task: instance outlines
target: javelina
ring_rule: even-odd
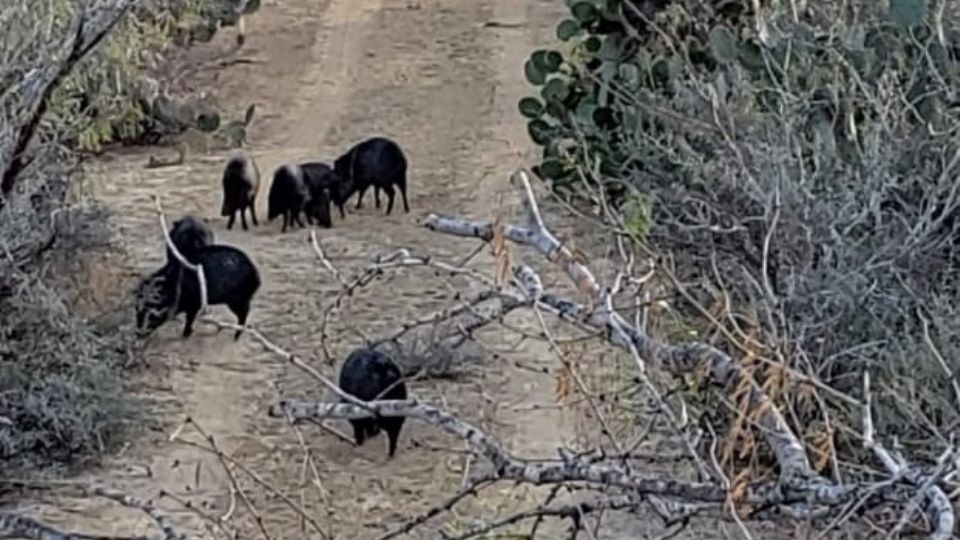
[[[350,150],[335,161],[334,168],[343,179],[347,190],[347,198],[355,192],[359,192],[356,209],[361,208],[364,195],[368,187],[373,186],[376,208],[380,208],[379,192],[381,188],[388,196],[387,215],[391,212],[395,195],[394,184],[400,189],[405,212],[409,212],[406,194],[407,159],[397,143],[384,137],[373,137],[354,145]]]
[[[330,197],[328,189],[322,187],[315,190],[311,190],[310,200],[304,205],[304,211],[306,215],[308,224],[313,224],[314,220],[321,226],[328,228],[332,228],[332,222],[330,210]]]
[[[165,265],[143,281],[136,290],[136,325],[140,334],[145,336],[181,312],[187,313],[183,333],[184,338],[191,336],[193,324],[201,306],[199,281],[195,272],[178,263]],[[237,317],[239,326],[245,325],[252,298],[262,284],[257,268],[244,252],[232,246],[220,245],[208,245],[193,252],[196,264],[202,265],[206,280],[208,305],[225,304]],[[241,335],[243,329],[235,331],[235,340]]]
[[[302,170],[312,196],[317,188],[323,187],[327,188],[329,199],[338,206],[341,219],[345,219],[345,215],[344,206],[349,195],[348,191],[348,187],[341,176],[335,170],[325,163],[319,162],[306,162],[299,164]]]
[[[275,170],[272,184],[268,196],[268,221],[272,221],[278,216],[283,215],[282,233],[295,222],[301,227],[305,227],[299,216],[311,198],[303,176],[303,172],[298,165],[284,165]]]
[[[344,392],[364,401],[379,400],[403,400],[407,398],[407,391],[402,379],[400,370],[394,362],[384,353],[368,348],[362,348],[354,351],[347,357],[340,371],[339,386]],[[388,450],[389,458],[394,456],[398,439],[405,417],[382,417],[350,420],[357,445],[362,445],[365,440],[377,435],[382,428],[387,434],[389,446]],[[342,403],[347,401],[341,398]]]
[[[201,248],[214,244],[215,236],[212,230],[201,220],[191,215],[187,215],[173,223],[169,232],[170,238],[181,254],[191,263],[195,263],[195,253]],[[167,247],[167,264],[177,262],[172,250]]]
[[[227,230],[232,229],[237,212],[240,213],[241,223],[244,230],[248,229],[245,212],[249,208],[253,225],[258,227],[258,221],[256,215],[255,202],[260,186],[260,172],[253,158],[242,152],[236,154],[227,161],[222,178],[224,198],[221,210],[221,216],[229,216]]]

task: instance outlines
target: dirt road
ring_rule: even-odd
[[[268,0],[248,22],[245,56],[259,60],[206,75],[225,105],[239,111],[253,101],[260,111],[248,139],[266,180],[280,163],[307,158],[329,160],[363,137],[381,133],[399,141],[410,158],[410,214],[381,215],[368,194],[365,207],[319,233],[335,264],[345,273],[361,267],[376,255],[401,247],[450,259],[465,256],[476,244],[426,232],[415,220],[430,211],[492,219],[501,192],[510,206],[516,203],[506,177],[530,152],[523,121],[516,112],[516,101],[526,91],[521,64],[537,43],[550,41],[562,3],[554,1],[464,0]],[[79,480],[112,486],[148,500],[162,490],[190,502],[205,514],[218,516],[232,510],[231,523],[245,530],[244,537],[322,538],[284,501],[234,467],[253,512],[240,497],[231,497],[231,482],[216,456],[167,438],[183,418],[191,417],[230,455],[315,518],[319,526],[339,538],[373,538],[456,492],[464,475],[464,455],[439,450],[463,445],[426,425],[408,421],[395,459],[388,462],[382,436],[358,449],[313,426],[301,429],[306,446],[289,426],[266,417],[266,407],[280,395],[323,397],[318,385],[247,337],[234,343],[231,334],[200,325],[190,341],[180,340],[181,319],[164,327],[153,340],[151,373],[138,389],[156,401],[161,425]],[[265,224],[266,196],[259,201],[260,228],[227,230],[219,214],[219,179],[226,153],[193,154],[182,167],[144,169],[144,150],[92,164],[91,174],[97,195],[117,211],[126,245],[144,274],[159,266],[164,255],[150,196],[158,192],[171,216],[188,213],[210,218],[218,242],[240,246],[257,262],[264,280],[248,322],[277,343],[309,359],[318,349],[320,308],[336,296],[338,284],[317,264],[304,229],[281,235],[279,222]],[[568,420],[553,403],[552,376],[506,366],[519,358],[532,367],[555,367],[550,355],[529,348],[487,361],[482,375],[462,382],[430,381],[411,383],[412,392],[422,399],[441,403],[499,436],[512,451],[531,457],[554,456]],[[444,306],[450,292],[423,273],[410,272],[355,296],[338,316],[330,332],[335,356],[341,359],[362,341],[355,329],[370,336],[394,327],[405,318],[422,316]],[[113,504],[55,497],[32,510],[52,522],[78,531],[125,535],[144,534],[155,527],[144,516]],[[487,519],[515,509],[520,500],[533,501],[529,487],[501,486],[472,504]],[[210,526],[194,512],[167,500],[159,502],[183,529],[199,533]],[[419,534],[435,538],[437,527],[470,524],[470,515],[440,517]],[[226,30],[210,46],[226,48],[233,35]],[[212,315],[230,321],[233,315],[217,308]],[[334,377],[336,369],[319,364],[315,367]],[[510,23],[497,28],[484,25],[488,21]],[[312,458],[305,466],[304,449],[309,447]],[[199,440],[189,428],[182,437]]]

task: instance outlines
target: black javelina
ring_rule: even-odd
[[[224,198],[221,210],[221,216],[229,216],[227,230],[232,229],[237,212],[240,212],[241,225],[244,230],[248,229],[245,212],[249,208],[253,225],[258,227],[258,221],[256,216],[255,203],[260,186],[260,172],[253,158],[243,153],[238,153],[229,159],[223,173],[222,180]]]
[[[340,371],[339,386],[344,392],[364,401],[379,400],[407,400],[407,393],[399,368],[388,356],[381,352],[367,348],[362,348],[354,351],[347,357]],[[396,450],[397,442],[405,417],[381,417],[356,420],[350,420],[357,445],[362,445],[365,440],[378,434],[382,428],[387,434],[389,447],[387,452],[392,458]],[[347,401],[341,398],[342,403]]]
[[[299,164],[302,170],[312,196],[320,188],[327,188],[329,198],[333,203],[337,205],[341,218],[345,220],[345,213],[344,206],[349,195],[348,191],[348,187],[341,176],[335,170],[325,163],[319,162],[306,162]]]
[[[368,187],[373,186],[376,208],[380,208],[379,190],[383,190],[389,196],[386,214],[390,214],[393,206],[395,194],[394,184],[399,188],[403,201],[405,212],[409,212],[406,193],[407,183],[407,159],[397,143],[384,137],[373,137],[357,144],[334,162],[334,169],[343,178],[347,191],[347,198],[355,192],[359,192],[356,208],[361,208],[364,195]]]
[[[292,227],[294,222],[301,226],[305,227],[299,216],[310,199],[310,194],[303,177],[303,173],[299,166],[293,165],[283,165],[275,171],[272,184],[268,196],[268,221],[272,221],[278,216],[283,215],[282,233],[286,231],[288,226]]]
[[[185,257],[188,262],[195,263],[195,253],[203,247],[215,244],[215,236],[212,230],[201,220],[191,215],[187,215],[173,223],[169,232],[171,240],[181,254]],[[172,250],[167,247],[167,265],[177,262]]]
[[[136,326],[142,336],[148,335],[160,326],[182,312],[186,312],[186,322],[183,331],[183,338],[191,336],[193,324],[201,306],[199,282],[196,273],[180,264],[168,264],[144,280],[136,289]],[[239,326],[245,325],[252,299],[262,283],[258,271],[246,253],[234,247],[223,245],[210,245],[198,249],[194,254],[196,264],[202,265],[207,285],[207,302],[210,306],[224,304],[237,316]],[[236,331],[234,339],[238,339],[243,329]]]

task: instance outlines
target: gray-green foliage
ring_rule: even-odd
[[[24,472],[19,467],[90,456],[107,449],[122,428],[139,415],[139,402],[125,395],[121,367],[126,357],[121,336],[99,334],[96,329],[72,316],[63,304],[57,292],[50,289],[40,280],[31,279],[24,282],[22,292],[4,301],[0,316],[0,418],[0,478]],[[19,468],[6,467],[2,464],[15,465]]]
[[[628,0],[580,0],[570,3],[570,17],[558,23],[556,51],[536,50],[527,62],[526,77],[540,92],[519,102],[533,140],[544,149],[537,172],[559,192],[587,203],[622,209],[608,218],[638,239],[675,254],[681,279],[706,301],[719,286],[731,294],[738,320],[753,319],[791,365],[857,396],[863,369],[874,372],[878,430],[901,434],[916,451],[933,452],[935,432],[960,419],[950,380],[937,357],[943,357],[955,373],[960,369],[960,322],[954,316],[960,296],[960,244],[957,239],[960,181],[960,6],[948,3],[936,18],[925,1],[811,2],[794,14],[791,2],[765,7],[759,18],[749,2],[672,1],[645,15],[657,25],[650,29]],[[819,407],[793,404],[803,417],[820,417]],[[840,434],[837,443],[849,449],[860,445]],[[855,429],[860,411],[851,411]]]
[[[206,131],[220,127],[220,114],[211,107],[198,107],[193,103],[182,104],[163,96],[159,71],[164,62],[164,55],[171,47],[209,41],[220,27],[235,24],[240,13],[256,10],[260,2],[233,0],[154,0],[140,4],[120,23],[102,47],[82,63],[63,83],[53,97],[45,122],[60,138],[85,150],[98,150],[103,144],[116,141],[138,141],[146,137],[178,132],[189,126]],[[61,19],[68,19],[58,13],[69,13],[74,3],[63,0],[48,0],[45,5],[49,10],[31,8],[24,13],[13,39],[38,36],[33,29],[47,25],[55,28]]]

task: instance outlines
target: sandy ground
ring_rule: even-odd
[[[330,160],[358,140],[378,133],[392,137],[404,147],[410,162],[409,215],[396,208],[390,217],[375,209],[369,193],[362,210],[350,209],[346,220],[318,233],[335,264],[346,274],[368,263],[372,257],[400,247],[456,261],[474,249],[477,243],[433,234],[416,225],[417,218],[431,211],[491,220],[502,193],[506,205],[517,203],[506,178],[515,167],[529,165],[533,152],[515,102],[528,91],[521,66],[536,45],[550,43],[564,5],[554,0],[268,0],[247,23],[247,44],[241,55],[259,60],[203,75],[225,105],[240,112],[251,102],[259,107],[248,141],[265,178],[258,207],[260,227],[227,231],[219,214],[221,173],[227,152],[193,152],[183,166],[145,170],[146,151],[128,152],[91,164],[91,181],[98,196],[117,210],[127,247],[144,275],[160,265],[164,255],[150,196],[159,192],[172,218],[188,213],[209,218],[218,242],[239,246],[254,259],[264,279],[248,322],[278,344],[309,359],[318,352],[320,309],[335,297],[339,286],[315,259],[303,228],[281,235],[279,222],[265,223],[267,189],[272,171],[283,162],[308,159]],[[191,340],[181,340],[182,317],[159,330],[150,348],[151,371],[137,389],[157,401],[163,426],[141,434],[100,468],[83,473],[78,480],[115,487],[148,500],[162,490],[190,502],[204,514],[220,516],[235,505],[230,522],[250,538],[321,538],[289,505],[235,467],[235,474],[256,512],[231,495],[231,482],[216,456],[167,438],[188,416],[212,436],[219,447],[307,513],[336,538],[374,538],[455,493],[464,477],[464,455],[439,449],[461,449],[463,444],[425,424],[407,422],[396,458],[388,462],[383,436],[357,448],[311,425],[296,431],[266,416],[266,408],[281,395],[324,397],[317,383],[246,337],[234,342],[231,334],[200,324]],[[556,456],[556,448],[570,443],[583,419],[554,403],[556,360],[541,347],[529,344],[514,353],[486,359],[486,369],[465,381],[416,381],[409,386],[416,397],[444,405],[499,437],[512,452],[532,458]],[[335,356],[340,359],[362,342],[357,332],[374,335],[449,305],[450,292],[427,272],[410,272],[358,293],[338,315],[330,331]],[[156,528],[145,516],[108,502],[58,497],[28,505],[33,514],[70,529],[120,535],[148,534]],[[533,488],[504,484],[465,504],[460,512],[439,517],[412,537],[436,538],[444,525],[452,531],[478,517],[493,519],[537,502]],[[199,514],[165,499],[160,502],[183,530],[209,535]],[[596,538],[639,538],[647,519],[629,519]],[[567,524],[541,526],[538,538],[560,538]],[[209,47],[227,49],[234,34],[224,30]],[[334,378],[337,369],[315,361],[313,366]],[[214,317],[233,321],[226,309],[214,308]],[[182,437],[198,442],[195,431],[187,428]],[[484,26],[487,21],[511,23],[501,27]],[[332,423],[349,434],[346,422]],[[479,258],[491,272],[490,257]],[[690,538],[715,537],[701,532]]]

